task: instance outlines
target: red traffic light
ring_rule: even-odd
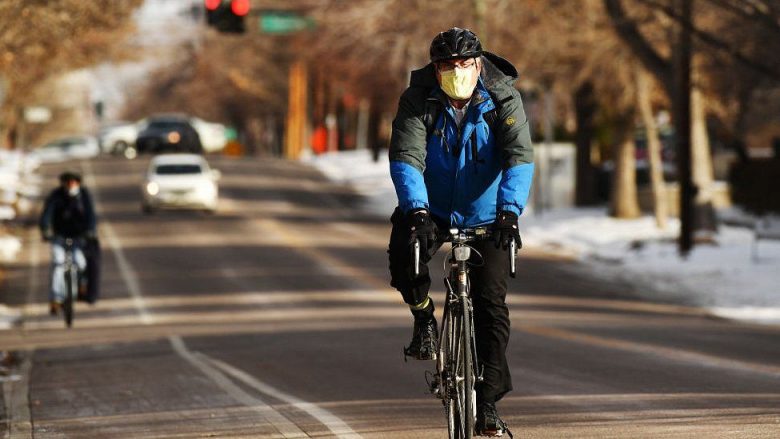
[[[205,5],[206,9],[210,11],[214,11],[219,8],[222,2],[222,0],[205,0]]]
[[[234,14],[242,17],[247,15],[250,9],[250,0],[231,0],[231,9]]]

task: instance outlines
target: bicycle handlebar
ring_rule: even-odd
[[[492,235],[492,231],[487,228],[478,228],[474,229],[450,229],[450,233],[444,242],[455,242],[459,244],[465,244],[471,241],[489,239]],[[516,262],[517,242],[513,237],[509,244],[509,250],[508,254],[510,269],[510,277],[516,278]],[[413,253],[412,257],[414,266],[414,275],[419,277],[420,269],[420,243],[419,239],[415,239],[413,246]]]

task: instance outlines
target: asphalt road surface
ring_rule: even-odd
[[[303,165],[270,159],[252,161],[212,158],[212,165],[223,172],[219,213],[165,212],[145,216],[140,209],[140,183],[146,160],[103,159],[71,165],[82,170],[97,199],[103,255],[103,299],[94,307],[78,304],[74,328],[66,330],[61,318],[48,317],[46,297],[49,255],[34,229],[20,230],[26,241],[20,262],[8,269],[2,292],[3,301],[23,311],[24,321],[18,328],[0,332],[0,349],[14,351],[13,376],[3,378],[4,400],[0,430],[6,436],[23,438],[276,437],[446,438],[443,409],[439,401],[427,394],[423,373],[433,365],[428,362],[404,362],[401,352],[411,333],[411,317],[395,291],[389,288],[385,250],[389,229],[388,220],[361,213],[359,199]],[[518,278],[511,281],[509,301],[513,323],[509,354],[515,389],[498,406],[517,437],[574,438],[780,438],[780,328],[715,320],[696,309],[638,301],[629,286],[574,274],[572,262],[527,249],[521,253]],[[51,183],[62,165],[44,169]],[[441,304],[441,285],[437,280],[434,298]]]

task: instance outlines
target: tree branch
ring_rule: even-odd
[[[661,57],[640,32],[635,21],[627,16],[623,7],[621,0],[604,0],[604,5],[619,38],[632,49],[635,54],[646,68],[654,75],[669,93],[671,95],[674,81],[673,78],[672,67],[670,61]]]
[[[776,67],[765,64],[757,60],[752,59],[742,53],[735,47],[730,46],[729,44],[695,27],[692,23],[685,20],[672,8],[655,0],[638,0],[638,1],[663,12],[663,13],[691,31],[692,35],[702,42],[714,48],[724,52],[739,62],[752,69],[774,80],[780,80],[780,70]],[[607,1],[617,1],[615,0],[604,0]]]
[[[736,2],[741,3],[745,6],[741,7],[727,0],[707,0],[707,1],[744,19],[751,22],[757,22],[762,24],[770,30],[775,32],[780,33],[780,22],[778,22],[778,17],[770,13],[766,13],[760,10],[754,5],[743,2]]]

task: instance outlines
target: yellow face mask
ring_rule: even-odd
[[[476,66],[471,66],[467,68],[456,67],[448,71],[440,71],[440,75],[441,79],[440,84],[441,89],[451,98],[455,100],[464,100],[469,99],[472,95],[477,82],[476,71]]]

